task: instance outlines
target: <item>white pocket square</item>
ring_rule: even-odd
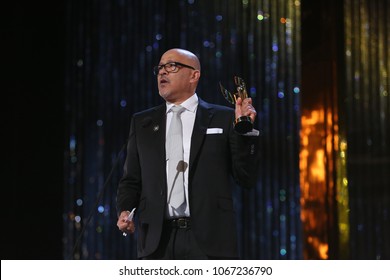
[[[206,132],[206,134],[221,134],[223,133],[223,129],[221,128],[208,128]]]

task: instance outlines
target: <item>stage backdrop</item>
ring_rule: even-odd
[[[344,21],[345,31],[343,56],[345,64],[345,70],[342,77],[341,106],[346,109],[341,125],[345,127],[345,138],[348,144],[347,153],[347,172],[348,180],[342,184],[349,188],[350,222],[349,228],[350,234],[350,241],[349,245],[350,257],[355,259],[390,259],[390,124],[390,1],[384,0],[366,0],[360,1],[344,0]]]
[[[220,93],[219,86],[220,81],[230,90],[234,91],[233,76],[239,74],[246,82],[248,90],[258,111],[256,126],[260,131],[260,143],[261,163],[258,170],[259,177],[257,188],[250,190],[235,189],[235,200],[241,254],[244,259],[302,259],[302,239],[300,216],[299,157],[300,98],[300,2],[292,0],[269,1],[229,0],[202,1],[188,0],[157,1],[153,0],[131,1],[117,0],[101,1],[67,1],[66,109],[67,129],[67,145],[65,149],[64,242],[64,259],[130,259],[136,257],[135,236],[123,237],[116,227],[115,197],[125,155],[119,153],[127,138],[131,115],[136,112],[160,104],[163,100],[158,96],[156,80],[151,68],[157,64],[162,53],[170,48],[177,47],[188,49],[198,55],[202,64],[202,77],[197,92],[199,96],[207,101],[229,106]],[[78,246],[74,247],[85,225],[85,230]]]

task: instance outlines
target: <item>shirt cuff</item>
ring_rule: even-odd
[[[245,136],[259,136],[259,131],[255,129],[251,129],[253,130],[244,134],[241,135]]]

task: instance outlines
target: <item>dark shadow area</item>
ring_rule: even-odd
[[[65,48],[64,35],[64,2],[47,3],[26,1],[13,3],[3,10],[5,22],[2,26],[4,54],[5,82],[2,86],[3,96],[6,98],[3,121],[5,128],[2,133],[5,155],[4,166],[1,172],[5,182],[2,186],[2,226],[1,259],[62,259],[62,216],[64,124],[63,114],[64,88],[64,52]]]

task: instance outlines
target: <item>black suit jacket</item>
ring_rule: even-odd
[[[189,168],[189,201],[192,229],[198,243],[207,255],[215,257],[226,257],[237,258],[238,254],[235,221],[232,194],[232,188],[235,182],[244,187],[250,187],[256,184],[257,152],[257,137],[239,135],[233,130],[234,110],[227,107],[210,104],[199,99],[191,141]],[[166,211],[167,197],[167,188],[165,150],[166,104],[135,114],[132,119],[123,176],[120,181],[118,189],[117,202],[118,212],[130,210],[136,206],[138,217],[138,257],[142,258],[154,252],[158,246]],[[223,134],[206,134],[208,128],[223,128]]]

